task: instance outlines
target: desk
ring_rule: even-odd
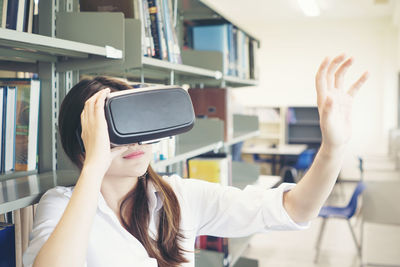
[[[363,209],[362,213],[364,221],[369,222],[375,223],[392,224],[400,225],[400,181],[384,181],[380,182],[376,181],[367,181],[366,184],[366,188],[363,194]]]
[[[242,153],[249,154],[269,155],[272,156],[272,174],[276,174],[276,156],[280,156],[281,166],[284,161],[284,157],[287,156],[296,156],[300,155],[303,151],[307,149],[307,145],[301,144],[290,144],[280,145],[276,147],[271,147],[268,145],[262,145],[256,144],[258,145],[251,145],[242,148]]]
[[[395,182],[396,181],[400,182],[400,172],[398,171],[365,171],[363,175],[364,179],[364,181],[371,182],[375,181],[376,182],[387,182],[391,181]]]
[[[361,233],[363,238],[364,223],[370,223],[364,226],[369,227],[370,231],[366,231],[365,242],[367,244],[374,242],[374,247],[380,247],[375,244],[382,244],[382,251],[379,253],[368,253],[368,249],[368,247],[363,246],[363,250],[366,252],[365,255],[374,254],[374,258],[368,259],[365,265],[380,266],[400,266],[400,258],[397,249],[390,248],[390,241],[398,243],[393,245],[398,249],[399,236],[393,236],[400,232],[400,193],[400,181],[383,181],[379,182],[375,181],[368,181],[366,184],[366,188],[363,194],[362,219]],[[386,225],[386,231],[374,236],[370,229],[379,229],[377,224],[381,224],[381,229],[385,230],[382,226]]]

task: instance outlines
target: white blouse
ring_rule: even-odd
[[[182,243],[182,247],[188,251],[184,255],[190,261],[182,267],[194,267],[194,246],[196,235],[207,235],[225,237],[243,237],[259,232],[266,232],[272,230],[298,230],[308,228],[310,223],[297,224],[290,218],[283,206],[283,192],[290,190],[295,184],[284,183],[274,189],[264,189],[257,186],[249,185],[243,190],[233,187],[216,184],[194,179],[182,179],[179,175],[162,176],[171,186],[176,194],[181,208],[181,228],[185,238]],[[100,192],[99,196],[98,207],[90,234],[86,262],[87,267],[131,266],[152,267],[157,267],[156,259],[150,258],[142,244],[123,227],[114,213],[109,207]],[[32,266],[36,256],[56,226],[64,211],[72,194],[73,187],[63,187],[59,186],[47,191],[42,197],[38,205],[35,216],[29,246],[23,257],[24,266]],[[150,218],[149,233],[151,237],[155,238],[157,231],[158,212],[164,203],[162,197],[150,181],[148,188]]]

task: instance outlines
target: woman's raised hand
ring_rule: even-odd
[[[344,88],[344,77],[346,72],[353,62],[353,58],[346,59],[346,56],[343,54],[331,60],[327,58],[321,63],[316,78],[317,101],[320,118],[320,123],[322,134],[322,144],[329,149],[333,149],[340,148],[348,142],[351,136],[351,131],[352,125],[351,120],[351,116],[354,97],[369,76],[368,72],[363,73],[357,81],[349,88]]]
[[[111,149],[110,146],[107,123],[105,118],[104,107],[106,97],[110,93],[110,89],[108,88],[100,91],[95,94],[86,101],[84,108],[81,114],[81,122],[82,132],[81,136],[85,147],[85,155],[84,166],[94,166],[105,173],[115,157],[123,153],[127,148],[127,146],[123,146]]]

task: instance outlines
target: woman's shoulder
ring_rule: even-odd
[[[68,202],[72,195],[73,190],[74,186],[68,186],[70,187],[62,186],[57,186],[50,189],[49,189],[44,193],[39,202],[39,204],[45,202],[51,201],[55,201],[59,200],[61,201],[63,200]]]
[[[180,176],[176,174],[171,174],[173,175],[163,175],[162,178],[165,181],[172,187],[175,193],[182,195],[189,195],[189,197],[193,197],[193,194],[196,194],[203,193],[208,190],[216,186],[219,186],[219,184],[211,183],[203,180],[195,179],[183,178]]]

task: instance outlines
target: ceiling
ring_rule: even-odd
[[[321,10],[321,15],[318,17],[306,17],[303,13],[298,4],[298,0],[200,0],[237,25],[245,25],[244,29],[248,31],[253,26],[260,26],[263,22],[278,21],[294,21],[309,20],[332,19],[344,19],[357,18],[361,19],[374,18],[392,18],[394,15],[395,6],[397,6],[395,2],[400,0],[316,0]]]

